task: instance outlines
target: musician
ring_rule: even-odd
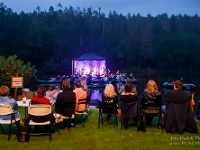
[[[113,73],[111,73],[109,78],[108,79],[109,83],[111,83],[115,88],[115,92],[118,93],[117,82],[116,75]]]

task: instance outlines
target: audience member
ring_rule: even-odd
[[[125,93],[125,85],[127,84],[131,84],[132,83],[131,79],[127,78],[126,80],[126,84],[123,86],[121,86],[118,93],[121,95],[124,95]],[[135,95],[137,95],[137,93],[136,89],[134,85],[132,85],[131,93]]]
[[[126,84],[125,87],[125,94],[121,95],[120,96],[120,105],[121,111],[123,118],[123,124],[125,129],[126,129],[128,125],[128,121],[132,119],[134,119],[135,122],[139,122],[136,124],[138,124],[138,128],[142,125],[138,123],[141,123],[141,118],[139,110],[138,103],[134,104],[134,103],[138,101],[138,96],[131,92],[131,91],[133,87],[132,84]]]
[[[43,87],[39,87],[37,90],[37,94],[36,96],[32,98],[31,103],[32,105],[37,104],[42,104],[51,105],[50,100],[45,97],[46,95],[46,89]],[[34,121],[35,122],[43,122],[48,121],[50,117],[49,115],[41,116],[35,116],[29,115],[29,117],[28,115],[29,119]],[[51,124],[52,126],[55,121],[55,119],[52,113],[51,115]],[[48,130],[49,132],[50,127],[48,124],[46,127],[47,132]],[[37,131],[39,130],[39,126],[35,126],[35,130]]]
[[[80,99],[82,99],[87,98],[87,94],[86,91],[83,90],[81,86],[81,82],[80,81],[76,81],[75,84],[75,89],[73,91],[75,92],[76,96],[76,111],[83,111],[85,109],[85,105],[84,104],[82,105],[78,105],[79,98]]]
[[[14,113],[15,118],[19,118],[20,116],[18,109],[18,105],[15,99],[12,98],[8,96],[9,94],[9,88],[6,86],[1,86],[0,89],[0,104],[3,104],[11,106],[12,109]],[[16,124],[18,129],[22,128],[24,125],[24,124],[21,119],[14,124]],[[5,120],[9,120],[11,119],[11,115],[2,115],[2,119]]]
[[[84,91],[86,91],[86,93],[88,101],[90,101],[90,98],[92,94],[91,90],[88,88],[86,82],[87,84],[86,80],[82,80],[81,82],[81,86]]]
[[[183,90],[182,89],[183,84],[182,81],[178,80],[176,80],[174,84],[174,90],[170,90],[165,93],[164,96],[164,97],[166,101],[166,103],[182,104],[189,102],[191,99],[191,95],[187,95],[189,94],[185,91]],[[162,113],[164,113],[165,115],[166,109],[166,105],[163,105],[162,108]]]
[[[49,97],[52,98],[55,93],[59,93],[60,91],[60,87],[59,86],[55,86],[55,89],[53,90],[49,93]]]
[[[76,102],[76,94],[72,91],[70,89],[70,81],[66,80],[63,80],[62,85],[63,91],[58,94],[57,99],[55,103],[55,112],[59,114],[63,115],[67,114],[71,112],[71,110],[68,110],[62,107],[62,102]],[[64,130],[68,130],[68,127],[69,119],[64,119],[63,124],[64,126]],[[65,114],[62,113],[64,112]]]
[[[162,102],[162,96],[160,91],[159,93],[158,87],[155,81],[153,80],[149,80],[145,89],[144,90],[140,99],[141,101],[141,109],[142,107],[142,110],[144,105],[153,104],[161,104]],[[149,125],[150,125],[153,118],[154,117],[147,117],[146,120],[146,124]]]
[[[114,86],[111,84],[107,84],[105,88],[103,93],[102,100],[104,102],[117,103],[118,102],[117,95],[115,91]],[[109,123],[109,121],[112,115],[107,115],[107,117],[105,123],[107,126]],[[111,109],[113,109],[112,107]],[[116,107],[117,109],[117,106]]]
[[[162,107],[162,111],[164,114],[163,120],[166,133],[167,132],[173,133],[177,133],[181,134],[185,131],[187,131],[193,133],[198,133],[198,129],[197,125],[195,121],[195,118],[190,106],[191,95],[189,95],[186,91],[182,90],[183,82],[180,80],[176,80],[174,84],[174,90],[171,90],[167,91],[164,95],[165,100],[166,98],[166,106],[164,106]]]
[[[52,91],[53,91],[53,87],[52,86],[48,87],[48,90],[46,92],[46,97],[51,97],[49,96]]]

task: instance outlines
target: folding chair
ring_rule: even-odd
[[[144,124],[145,130],[146,132],[146,118],[149,117],[158,117],[158,122],[157,126],[159,126],[160,124],[162,133],[163,131],[163,127],[162,116],[161,107],[161,103],[157,103],[159,104],[146,104],[143,106],[142,113],[143,120],[145,125]]]
[[[80,115],[80,117],[79,117],[77,122],[75,123],[79,123],[80,119],[81,121],[82,116],[84,116],[84,121],[86,121],[87,116],[88,118],[87,109],[87,104],[88,106],[87,98],[83,99],[79,99],[78,102],[78,108],[80,105],[83,109],[80,111],[76,111],[75,114],[75,118],[78,118],[76,117]],[[84,123],[82,122],[83,127],[84,127]]]
[[[8,142],[10,140],[12,125],[14,123],[20,120],[20,118],[15,118],[12,108],[8,105],[2,104],[0,104],[0,116],[5,115],[11,115],[11,116],[10,120],[2,120],[4,119],[0,118],[0,126],[4,134],[5,134],[5,132],[1,124],[5,124],[9,125]]]
[[[55,126],[53,127],[56,127],[58,123],[62,122],[64,119],[69,119],[68,126],[69,128],[71,121],[71,120],[75,118],[75,112],[76,102],[62,102],[61,114],[55,113],[54,112],[55,122]],[[69,130],[68,130],[69,132],[71,131]],[[59,131],[58,132],[59,134]]]
[[[42,116],[40,117],[44,116],[49,115],[49,120],[44,122],[35,122],[28,117],[27,122],[27,142],[29,142],[29,140],[30,136],[41,135],[49,135],[50,137],[50,142],[52,138],[52,131],[51,127],[50,127],[50,131],[49,132],[37,133],[30,133],[30,126],[35,125],[33,126],[41,125],[39,126],[44,125],[49,125],[49,127],[51,124],[51,115],[52,111],[50,110],[52,110],[50,105],[41,104],[38,104],[34,105],[30,105],[28,108],[28,115],[32,115],[33,117],[36,116]]]
[[[114,116],[114,126],[115,128],[115,123],[118,127],[117,112],[117,108],[116,103],[112,102],[107,102],[99,101],[99,110],[98,125],[98,130],[100,126],[100,121],[101,121],[103,125],[103,120],[102,116],[103,114],[108,115]]]

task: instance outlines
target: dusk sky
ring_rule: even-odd
[[[28,12],[33,12],[34,9],[35,11],[37,6],[40,6],[41,10],[41,11],[46,10],[48,10],[50,6],[54,6],[54,10],[58,9],[57,5],[60,2],[63,8],[67,7],[71,6],[76,9],[78,6],[82,11],[84,7],[86,9],[90,7],[94,10],[98,10],[99,6],[101,8],[101,12],[105,13],[107,16],[110,11],[116,11],[118,14],[121,13],[126,16],[129,12],[132,14],[136,14],[140,13],[143,17],[150,13],[153,17],[159,14],[166,13],[170,16],[173,14],[176,15],[182,14],[182,15],[186,14],[192,16],[196,14],[200,15],[200,0],[0,0],[0,2],[7,6],[7,8],[11,8],[14,12],[20,13],[21,11]]]

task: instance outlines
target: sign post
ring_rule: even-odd
[[[13,96],[15,100],[17,97],[17,88],[22,88],[23,86],[23,77],[18,77],[18,73],[17,72],[16,77],[12,77],[11,87],[14,88],[15,88],[14,91],[14,95]]]

